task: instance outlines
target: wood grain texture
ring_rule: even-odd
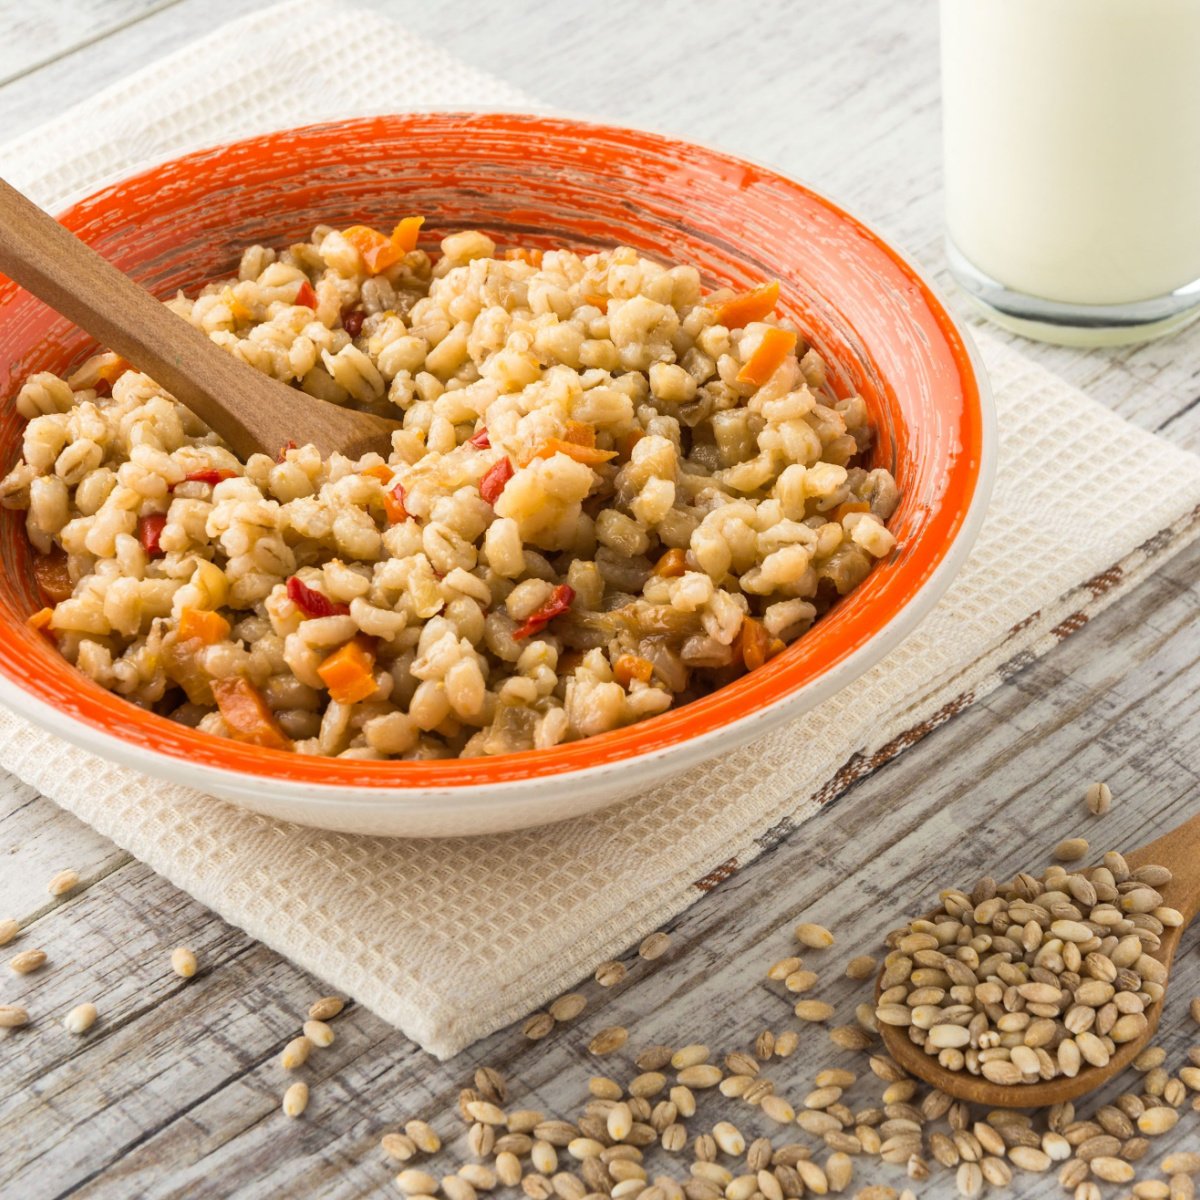
[[[438,1065],[368,1013],[352,1008],[336,1020],[337,1041],[303,1069],[313,1095],[304,1119],[288,1123],[277,1110],[286,1075],[275,1060],[319,986],[15,781],[0,781],[0,915],[17,914],[26,927],[17,946],[44,945],[52,961],[33,976],[0,975],[0,1002],[28,1003],[33,1027],[0,1041],[0,1197],[316,1197],[338,1200],[394,1193],[377,1136],[412,1115],[430,1118],[462,1161],[464,1128],[450,1110],[477,1062],[494,1062],[509,1074],[517,1104],[573,1112],[596,1069],[627,1071],[632,1053],[599,1064],[583,1050],[588,1036],[609,1023],[633,1028],[629,1050],[657,1041],[744,1048],[761,1028],[791,1028],[790,1004],[762,977],[768,963],[791,951],[790,926],[800,918],[829,923],[839,943],[810,959],[841,1018],[867,993],[840,976],[848,957],[872,949],[902,916],[927,908],[939,885],[1040,865],[1066,832],[1088,836],[1095,852],[1144,843],[1197,811],[1200,780],[1200,546],[1195,546],[1052,653],[854,788],[837,805],[701,900],[675,923],[672,953],[656,964],[632,963],[629,982],[608,993],[586,980],[587,1013],[533,1048],[515,1028],[500,1032],[448,1064]],[[894,239],[943,281],[935,7],[920,0],[848,0],[844,3],[705,0],[575,6],[511,0],[496,21],[468,0],[373,3],[468,60],[563,108],[669,130],[777,164],[834,194]],[[245,0],[186,0],[104,35],[135,6],[116,0],[86,0],[95,28],[84,37],[72,18],[85,0],[63,5],[50,35],[20,24],[33,7],[0,0],[8,73],[19,76],[0,89],[0,109],[12,134],[244,10]],[[1200,328],[1145,347],[1086,353],[1022,343],[1020,348],[1142,426],[1200,451]],[[1159,1039],[1176,1063],[1200,1033],[1186,1018],[1187,998],[1200,992],[1200,936],[1190,929],[1175,963]],[[796,1056],[769,1069],[780,1089],[797,1099],[820,1067],[854,1060],[809,1029]],[[88,997],[102,1010],[96,1028],[82,1041],[61,1030],[60,1016]],[[1117,799],[1109,816],[1090,817],[1081,796],[1092,778],[1107,779]],[[50,901],[44,883],[64,865],[80,870],[85,886],[62,902]],[[1152,1148],[1151,1160],[1200,1140],[1192,1113]],[[196,949],[202,970],[186,984],[169,972],[169,950],[181,943]],[[1021,1197],[1043,1200],[1064,1195],[1053,1176],[1019,1175]],[[865,1163],[854,1181],[904,1184],[898,1171]],[[955,1195],[945,1171],[919,1188],[925,1200]],[[878,1095],[858,1084],[850,1097],[856,1107]],[[762,1122],[730,1107],[747,1134]]]

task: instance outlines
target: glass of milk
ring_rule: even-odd
[[[940,0],[948,257],[956,281],[991,319],[1028,336],[1075,345],[1115,344],[1161,336],[1200,314],[1200,0]]]

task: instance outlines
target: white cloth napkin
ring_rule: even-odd
[[[857,778],[993,688],[1007,673],[1053,646],[1200,533],[1200,460],[1138,429],[986,335],[979,336],[996,394],[1001,436],[999,476],[989,516],[969,564],[931,617],[891,656],[822,707],[749,747],[637,799],[571,823],[499,837],[428,842],[353,837],[280,824],[97,760],[7,713],[0,714],[0,764],[105,834],[231,921],[395,1024],[432,1053],[444,1058],[565,990],[787,834]],[[383,19],[339,6],[305,0],[243,18],[0,150],[4,173],[51,210],[103,178],[187,146],[334,116],[432,106],[531,106],[518,92],[463,65]]]

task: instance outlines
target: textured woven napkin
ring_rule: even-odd
[[[347,836],[288,826],[236,810],[192,790],[160,783],[96,759],[7,714],[0,713],[0,763],[233,922],[395,1024],[434,1054],[447,1056],[547,1000],[669,918],[798,825],[860,775],[898,752],[1088,620],[1200,532],[1200,460],[1134,427],[984,334],[980,336],[1000,412],[1000,467],[992,508],[970,561],[933,615],[891,656],[822,707],[755,744],[638,799],[567,824],[499,837],[418,842]],[[3,173],[51,209],[104,177],[193,144],[339,115],[433,106],[530,106],[526,98],[378,18],[307,0],[246,17],[0,150]],[[279,85],[301,76],[304,88]]]

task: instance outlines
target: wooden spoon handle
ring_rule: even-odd
[[[1200,913],[1200,812],[1193,817],[1156,840],[1130,853],[1126,857],[1131,866],[1137,867],[1155,863],[1170,868],[1172,875],[1167,902],[1182,913],[1187,925]]]
[[[206,334],[175,314],[4,181],[0,179],[0,270],[149,376],[200,417],[244,460],[260,451],[274,457],[287,442],[312,443],[326,456],[336,451],[355,458],[371,450],[387,455],[395,422],[320,401],[259,372],[219,348]]]
[[[270,430],[253,428],[214,393],[230,386],[234,396],[244,367],[215,345],[203,332],[181,319],[7,183],[0,179],[0,270],[156,381],[189,408],[243,456],[269,446]],[[273,454],[286,439],[286,432],[269,450]]]

